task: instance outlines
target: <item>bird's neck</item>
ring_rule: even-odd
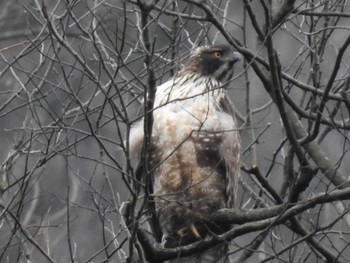
[[[158,106],[177,101],[188,100],[200,100],[204,97],[215,100],[224,95],[225,90],[222,84],[214,78],[201,76],[198,74],[193,73],[189,74],[177,76],[172,79],[158,87],[156,99],[155,106]]]

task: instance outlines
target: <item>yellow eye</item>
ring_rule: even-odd
[[[221,58],[222,57],[222,53],[220,52],[215,52],[214,54],[213,52],[213,57],[216,58]]]

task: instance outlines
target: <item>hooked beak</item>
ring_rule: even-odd
[[[241,61],[239,60],[243,57],[242,56],[239,52],[235,51],[232,53],[231,60],[234,64],[235,63],[239,61]]]

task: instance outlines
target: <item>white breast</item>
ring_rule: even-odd
[[[220,88],[220,83],[214,79],[201,77],[197,77],[193,75],[188,75],[170,80],[158,87],[155,99],[153,117],[154,117],[153,136],[157,138],[157,143],[162,149],[166,149],[166,156],[180,145],[188,144],[188,139],[193,132],[201,130],[224,132],[225,130],[229,133],[236,129],[233,117],[219,109],[219,101],[225,95],[225,91]],[[143,120],[136,124],[131,131],[130,138],[130,151],[132,156],[137,156],[143,140]]]
[[[224,90],[220,88],[220,84],[214,79],[200,77],[196,78],[192,75],[173,80],[171,80],[158,87],[154,107],[154,122],[153,133],[159,138],[159,144],[168,149],[173,149],[179,145],[185,143],[187,138],[195,131],[203,130],[214,131],[222,131],[235,129],[232,117],[225,113],[219,110],[219,100],[225,95]]]

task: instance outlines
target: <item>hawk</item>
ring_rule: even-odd
[[[230,226],[217,224],[210,221],[210,216],[219,209],[233,207],[240,168],[240,138],[231,102],[226,91],[226,87],[233,74],[233,66],[241,57],[238,52],[234,52],[227,46],[203,46],[196,49],[190,57],[184,68],[177,73],[168,81],[157,87],[153,115],[154,120],[149,152],[149,169],[152,173],[152,193],[155,216],[162,234],[162,242],[165,247],[176,247],[192,243],[201,239],[208,235],[220,234],[228,230]],[[179,259],[175,262],[225,262],[225,254],[227,250],[227,245],[222,245],[186,259]],[[131,129],[130,138],[130,153],[139,156],[144,137],[143,119]]]

